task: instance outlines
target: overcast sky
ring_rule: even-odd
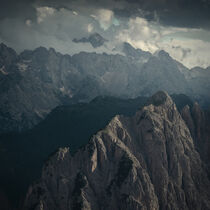
[[[205,67],[210,66],[210,0],[126,0],[45,0],[0,0],[0,41],[15,49],[19,52],[25,49],[33,49],[40,46],[52,47],[61,52],[72,54],[77,53],[82,50],[91,51],[95,51],[90,44],[77,44],[72,42],[72,38],[80,38],[88,35],[97,32],[110,41],[107,46],[97,49],[97,52],[106,52],[110,53],[113,46],[124,42],[128,42],[134,46],[153,53],[157,50],[163,49],[170,53],[170,55],[188,67],[200,66]]]

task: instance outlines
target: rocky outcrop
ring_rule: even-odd
[[[201,157],[208,167],[210,173],[210,162],[209,164],[210,156],[210,112],[206,110],[207,111],[202,110],[197,102],[195,103],[194,103],[193,107],[186,106],[182,109],[181,113],[182,117],[185,121],[189,129],[194,140],[195,145],[200,154]]]
[[[146,63],[151,56],[152,58],[152,54],[149,52],[143,51],[140,49],[136,49],[129,44],[130,43],[124,42],[126,43],[123,43],[122,51],[126,56],[130,58],[135,59],[144,63],[145,61]]]
[[[7,191],[7,196],[15,207],[20,202],[22,197],[24,197],[29,186],[32,183],[40,177],[43,164],[50,154],[54,152],[57,148],[62,147],[69,146],[72,153],[78,150],[83,145],[87,144],[89,138],[102,128],[104,128],[113,117],[118,114],[122,114],[126,116],[131,116],[145,103],[146,99],[143,97],[135,99],[121,99],[110,97],[98,97],[89,103],[81,103],[74,105],[64,106],[58,107],[51,112],[44,120],[32,129],[26,132],[5,134],[6,135],[0,135],[0,163],[1,167],[0,180],[0,189]],[[76,142],[74,140],[76,136]]]
[[[172,100],[166,92],[159,92],[151,97],[147,104],[132,117],[115,116],[105,128],[92,137],[89,143],[72,156],[68,148],[62,148],[52,155],[44,165],[40,181],[30,187],[25,200],[25,209],[47,210],[60,209],[60,210],[73,209],[149,209],[210,209],[210,183],[199,154],[196,149],[190,132]]]

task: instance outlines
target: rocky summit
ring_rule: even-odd
[[[160,209],[164,210],[193,209],[201,209],[205,210],[210,209],[210,181],[207,174],[205,162],[203,162],[193,140],[191,133],[185,122],[178,111],[175,104],[166,92],[158,92],[149,99],[147,104],[142,108],[132,117],[115,116],[105,128],[93,136],[87,145],[80,149],[73,155],[71,155],[71,148],[61,148],[47,160],[43,167],[41,179],[30,187],[27,194],[24,205],[24,209],[48,210],[87,209],[97,210],[102,209],[111,210],[116,209],[137,210],[153,210]]]

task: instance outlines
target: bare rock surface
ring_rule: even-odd
[[[149,99],[147,104],[132,117],[115,116],[105,128],[92,137],[88,144],[72,156],[69,148],[61,148],[48,159],[43,168],[42,175],[39,181],[31,186],[27,194],[24,207],[26,209],[47,210],[88,209],[96,210],[101,209],[129,209],[133,210],[140,209],[151,210],[160,209],[164,210],[185,209],[210,209],[210,182],[202,162],[199,154],[196,150],[191,134],[185,122],[179,113],[174,103],[167,93],[163,92],[158,92]]]
[[[194,143],[203,161],[207,164],[209,172],[210,174],[210,162],[209,164],[210,156],[210,112],[207,110],[202,110],[197,102],[195,103],[191,109],[189,106],[186,106],[182,109],[181,114],[189,129],[194,140]]]

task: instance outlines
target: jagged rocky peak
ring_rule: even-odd
[[[33,53],[34,56],[45,57],[47,57],[49,53],[50,52],[46,49],[48,48],[43,47],[39,47],[35,49]]]
[[[13,65],[13,62],[17,59],[17,55],[15,51],[11,48],[10,48],[4,44],[2,42],[0,45],[0,68],[5,67],[3,68],[8,68],[12,63]]]
[[[128,55],[131,55],[136,53],[136,49],[130,44],[128,42],[124,42],[123,45],[123,52]]]
[[[201,157],[208,167],[210,172],[210,165],[209,161],[210,157],[210,143],[209,139],[210,135],[210,112],[202,110],[197,102],[196,101],[192,107],[186,106],[182,109],[181,113],[182,117],[187,125],[194,140],[194,143]]]
[[[171,98],[168,94],[167,92],[163,91],[159,91],[156,93],[151,97],[149,99],[147,102],[147,104],[152,104],[156,106],[159,106],[164,104],[169,105],[173,104],[173,102]]]
[[[0,43],[0,53],[7,53],[5,52],[15,55],[17,55],[15,51],[14,50],[3,43]]]
[[[160,209],[164,210],[169,209],[210,209],[210,183],[202,162],[198,153],[195,149],[193,141],[188,128],[176,108],[171,98],[164,92],[158,92],[149,100],[156,103],[148,103],[132,117],[115,116],[105,128],[92,137],[89,143],[75,154],[71,157],[68,148],[61,149],[48,160],[43,168],[41,180],[29,189],[25,202],[25,209],[31,209],[32,207],[37,210],[43,209],[47,210],[61,209],[59,210],[76,209],[90,209],[94,210],[105,209],[123,209],[132,210],[141,209],[156,210]]]
[[[175,61],[170,55],[169,53],[164,50],[160,50],[156,51],[153,55],[155,56],[153,57],[163,62],[170,62],[174,63]],[[176,64],[177,66],[177,63]]]
[[[104,43],[108,41],[108,40],[103,37],[99,34],[98,33],[94,33],[92,34],[88,37],[84,37],[80,39],[75,38],[75,39],[72,40],[73,42],[78,43],[89,43],[95,48],[99,47],[103,45],[104,45]]]
[[[22,60],[31,60],[31,59],[39,63],[39,62],[42,63],[45,59],[46,61],[49,55],[49,50],[47,48],[43,47],[39,46],[41,47],[39,47],[34,50],[23,50],[25,51],[21,52],[20,57]]]
[[[154,55],[160,58],[169,58],[170,57],[169,53],[165,52],[167,51],[161,50],[159,50],[155,52]]]
[[[126,56],[131,57],[137,59],[138,59],[142,58],[147,60],[148,59],[152,56],[150,52],[147,52],[140,49],[136,49],[130,44],[126,42],[124,42],[123,45],[122,52],[125,53]]]

